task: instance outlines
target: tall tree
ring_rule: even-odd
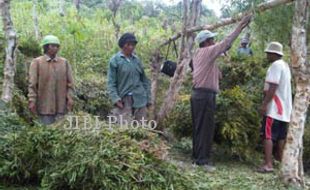
[[[10,0],[0,0],[0,8],[3,24],[3,31],[5,32],[5,36],[7,40],[6,55],[5,60],[4,73],[3,88],[2,95],[1,99],[5,102],[7,103],[11,101],[12,99],[13,90],[14,86],[15,66],[16,55],[17,43],[16,33],[14,29],[13,24],[11,17],[10,10]]]
[[[61,17],[65,16],[65,1],[63,0],[59,0],[59,12],[60,16],[63,16]]]
[[[304,187],[304,174],[302,157],[303,153],[303,139],[304,129],[310,98],[310,65],[307,59],[307,45],[306,40],[307,32],[306,26],[308,22],[309,6],[309,0],[299,0],[295,2],[295,11],[293,21],[291,47],[291,59],[294,78],[296,89],[292,114],[287,136],[286,143],[283,155],[281,170],[281,176],[285,183],[300,187]]]
[[[201,0],[192,0],[190,6],[188,0],[184,0],[183,3],[184,7],[183,22],[183,29],[180,48],[180,55],[177,68],[166,95],[162,106],[159,112],[156,117],[158,121],[162,120],[165,116],[173,107],[176,101],[178,92],[181,87],[185,77],[187,68],[191,60],[192,54],[192,49],[194,45],[194,33],[187,33],[186,31],[188,27],[194,27],[199,19],[201,6]]]
[[[75,6],[78,11],[80,10],[80,6],[81,0],[73,0],[73,2]]]
[[[34,27],[35,37],[37,41],[40,37],[39,26],[38,18],[37,9],[38,0],[33,0],[33,17]]]
[[[116,20],[117,13],[121,5],[122,1],[123,0],[111,0],[108,2],[108,6],[112,13],[112,22],[115,29],[115,36],[117,40],[119,37],[120,30],[120,26]]]

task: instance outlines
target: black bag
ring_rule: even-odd
[[[167,60],[162,64],[161,68],[161,72],[171,77],[173,77],[176,69],[177,65],[175,62],[168,60]]]
[[[176,69],[177,67],[177,63],[173,61],[169,60],[168,59],[169,51],[171,43],[171,41],[168,46],[168,48],[165,61],[164,62],[161,67],[160,71],[165,74],[169,76],[169,77],[173,77]],[[177,49],[175,41],[173,41],[174,45],[174,49],[176,54],[177,59],[178,57]]]

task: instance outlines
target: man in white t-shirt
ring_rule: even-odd
[[[283,52],[283,47],[280,43],[276,42],[271,42],[268,46],[265,51],[267,55],[267,59],[271,64],[267,72],[264,89],[264,98],[261,109],[261,113],[263,117],[262,129],[261,133],[264,139],[264,144],[265,158],[264,164],[257,170],[264,173],[273,171],[272,156],[273,148],[273,144],[276,143],[277,147],[277,151],[274,157],[281,162],[283,149],[285,142],[287,131],[288,124],[290,121],[290,117],[292,109],[291,77],[291,74],[289,66],[286,62],[282,60]]]

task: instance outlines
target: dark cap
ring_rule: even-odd
[[[136,45],[138,42],[135,36],[133,35],[135,34],[130,33],[126,33],[124,34],[120,37],[120,38],[118,42],[119,47],[122,48],[126,43],[130,42],[134,42]]]

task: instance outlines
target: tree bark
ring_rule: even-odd
[[[7,40],[6,55],[5,59],[4,74],[3,87],[2,96],[1,98],[4,102],[9,103],[12,99],[13,90],[14,86],[15,66],[16,54],[17,44],[16,33],[13,27],[13,25],[10,12],[10,0],[0,0],[0,8],[3,24],[3,31],[5,32],[5,36]]]
[[[115,36],[117,40],[119,37],[120,30],[120,26],[117,22],[116,19],[117,13],[122,2],[122,0],[112,0],[111,2],[110,0],[108,7],[109,5],[109,8],[112,12],[112,21],[115,31]]]
[[[159,75],[160,65],[161,60],[162,62],[162,57],[160,56],[160,52],[158,51],[156,51],[153,55],[151,59],[152,67],[151,66],[152,72],[152,76],[151,83],[152,81],[151,88],[152,100],[151,100],[152,105],[149,110],[150,116],[151,119],[155,119],[156,115],[155,110],[156,112],[156,105],[157,107],[156,100],[157,94],[158,80],[154,80],[157,79],[158,79]]]
[[[200,15],[201,0],[193,0],[189,9],[188,5],[188,1],[184,0],[184,11],[182,39],[181,41],[179,58],[177,68],[171,82],[163,103],[158,114],[157,114],[155,119],[160,122],[174,106],[176,102],[177,96],[186,75],[186,71],[189,64],[191,60],[192,54],[192,49],[194,45],[194,37],[193,33],[186,32],[187,28],[195,26]]]
[[[284,183],[299,187],[304,187],[304,175],[302,159],[303,147],[303,139],[304,129],[310,98],[310,64],[306,61],[307,55],[307,45],[306,39],[307,33],[306,27],[308,20],[309,0],[299,0],[295,2],[295,12],[293,20],[291,48],[291,57],[294,80],[296,87],[296,91],[291,119],[286,140],[286,144],[284,149],[280,175]]]
[[[79,0],[73,0],[73,2],[78,12],[79,12],[80,8],[80,5],[81,1]]]
[[[59,0],[59,12],[60,16],[64,17],[65,15],[65,1],[63,0]]]
[[[38,1],[37,0],[33,0],[33,14],[34,28],[35,36],[36,40],[39,40],[40,36],[39,27],[38,19],[37,10],[37,5]]]

